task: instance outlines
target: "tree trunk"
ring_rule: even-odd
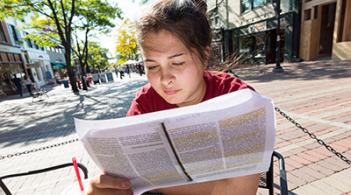
[[[65,56],[67,67],[67,71],[69,78],[71,86],[73,93],[79,93],[79,91],[77,87],[77,85],[74,69],[72,65],[71,58],[70,60],[71,55],[70,46],[65,45]]]
[[[81,79],[83,87],[84,88],[82,89],[87,91],[88,90],[87,86],[86,75],[85,73],[81,75]]]

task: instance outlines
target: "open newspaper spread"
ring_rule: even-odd
[[[274,107],[271,100],[249,89],[245,89],[214,98],[196,105],[123,118],[107,120],[85,120],[75,119],[76,129],[80,138],[91,157],[104,173],[129,178],[132,184],[134,193],[139,194],[152,189],[221,179],[266,172],[269,167],[273,150],[275,133],[275,122]]]

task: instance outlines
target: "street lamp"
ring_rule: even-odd
[[[274,69],[273,67],[273,72],[279,73],[284,72],[284,71],[280,64],[280,52],[281,54],[280,45],[280,40],[281,42],[280,33],[280,15],[281,11],[280,7],[280,0],[272,0],[272,4],[275,11],[277,21],[276,34],[276,65]]]

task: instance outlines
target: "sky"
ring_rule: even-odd
[[[135,20],[137,19],[141,11],[142,5],[139,5],[138,0],[134,0],[136,1],[134,2],[131,0],[110,0],[110,2],[115,3],[117,2],[117,6],[121,8],[123,12],[123,16],[130,19]],[[106,35],[99,35],[98,38],[93,38],[93,40],[99,42],[102,47],[109,49],[109,57],[112,57],[116,55],[115,49],[116,45],[116,39],[117,37],[116,30],[118,27],[119,19],[115,19],[115,24],[116,26],[112,29],[110,33]]]

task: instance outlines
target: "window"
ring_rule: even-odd
[[[254,9],[258,7],[262,6],[266,4],[266,0],[253,0],[253,9]]]
[[[250,0],[242,0],[241,5],[241,13],[243,13],[249,10],[251,10],[251,4]]]
[[[304,10],[304,20],[306,21],[311,19],[311,9],[307,9],[309,10]]]
[[[26,39],[26,42],[29,48],[33,48],[33,45],[31,39]],[[30,33],[25,32],[25,35],[28,35]]]
[[[11,34],[16,44],[17,42],[18,44],[19,38],[16,28],[15,27],[15,26],[10,24],[10,26],[9,24],[11,31],[10,29],[11,33]]]
[[[313,16],[314,14],[314,19],[318,19],[318,6],[314,6],[314,13]]]
[[[35,49],[39,49],[39,47],[34,41],[34,45]]]
[[[243,13],[247,11],[255,9],[262,6],[266,5],[267,1],[268,0],[241,0],[241,13]]]

